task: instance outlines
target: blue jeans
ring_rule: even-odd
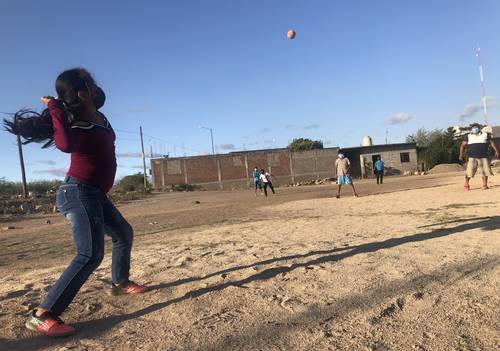
[[[50,290],[40,307],[47,309],[56,315],[61,314],[71,302],[91,274],[101,264],[104,254],[104,233],[110,235],[112,239],[112,282],[118,284],[127,282],[129,278],[130,262],[130,257],[133,239],[133,229],[105,194],[99,189],[83,183],[74,178],[68,177],[65,184],[61,185],[56,194],[56,205],[59,210],[70,222],[77,253],[74,258],[55,284]]]

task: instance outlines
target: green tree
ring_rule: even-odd
[[[453,127],[449,127],[444,131],[440,129],[428,130],[421,128],[415,133],[407,136],[406,141],[416,143],[419,163],[424,163],[426,168],[430,169],[438,164],[447,163],[458,163],[459,149],[461,138],[457,138]]]
[[[317,149],[322,149],[323,147],[323,143],[322,141],[307,139],[309,138],[296,138],[288,145],[288,149],[292,151],[301,151]]]

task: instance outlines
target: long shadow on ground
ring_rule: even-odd
[[[180,297],[163,302],[157,303],[128,314],[111,316],[96,320],[79,323],[75,325],[79,330],[80,337],[94,339],[122,322],[135,319],[144,316],[185,300],[195,298],[213,292],[221,291],[231,286],[242,287],[250,282],[261,281],[273,278],[283,273],[287,273],[301,267],[339,261],[360,254],[375,252],[379,250],[390,249],[401,245],[439,238],[475,229],[494,230],[500,228],[500,216],[494,216],[471,223],[461,224],[451,228],[439,229],[397,238],[393,238],[378,242],[368,243],[341,249],[337,248],[331,250],[317,251],[303,255],[284,256],[289,258],[279,258],[260,262],[274,263],[281,260],[321,254],[322,256],[305,262],[284,266],[270,268],[240,280],[227,282],[213,286],[193,290]],[[64,343],[68,340],[66,339],[55,340],[38,336],[31,338],[1,342],[2,349],[16,351],[29,351]],[[395,286],[389,286],[376,290],[376,296],[383,296],[387,293],[393,293]],[[471,271],[466,264],[454,270],[463,269],[467,272]],[[157,288],[178,285],[175,283],[159,285]],[[231,268],[225,271],[247,268],[248,266]],[[184,282],[188,282],[200,279],[200,278],[180,280]],[[498,264],[498,257],[488,264]],[[478,268],[485,264],[483,261]],[[263,264],[258,262],[253,265]],[[444,275],[443,280],[448,276]]]

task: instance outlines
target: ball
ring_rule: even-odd
[[[296,34],[297,33],[293,30],[289,30],[287,33],[287,38],[291,40],[295,38]]]

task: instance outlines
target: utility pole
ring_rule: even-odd
[[[21,139],[19,135],[17,135],[17,139],[19,155],[21,169],[22,177],[22,185],[23,195],[25,199],[27,196],[27,188],[25,170],[24,161],[22,147]]]
[[[147,184],[146,165],[144,148],[143,137],[142,126],[140,126],[141,147],[142,151],[141,155],[142,157],[143,162],[144,178],[144,187],[147,191]]]

